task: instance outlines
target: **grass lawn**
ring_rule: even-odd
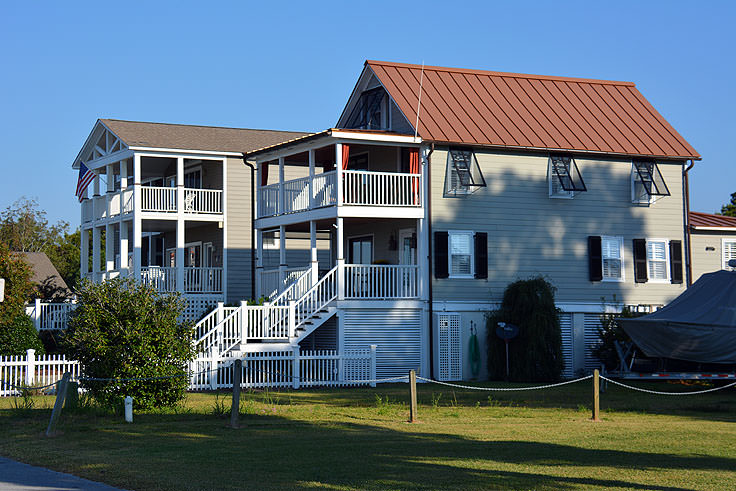
[[[402,384],[356,389],[245,393],[241,402],[243,428],[227,429],[230,394],[190,394],[180,408],[136,415],[134,424],[126,424],[120,415],[106,414],[95,407],[62,414],[58,437],[43,438],[53,400],[50,396],[33,398],[33,409],[19,409],[12,398],[0,399],[0,455],[130,489],[259,489],[278,488],[381,489],[502,488],[521,489],[736,489],[736,390],[732,388],[706,395],[669,397],[642,394],[611,386],[602,396],[602,423],[590,422],[590,381],[554,389],[522,393],[495,393],[460,391],[434,385],[419,385],[419,424],[406,424],[408,385]],[[674,391],[703,388],[661,383],[642,386]]]

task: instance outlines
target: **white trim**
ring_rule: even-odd
[[[624,247],[623,236],[601,236],[601,254],[602,282],[611,282],[616,283],[625,282],[625,264]],[[621,266],[620,270],[621,272],[621,277],[619,278],[608,277],[603,276],[603,262],[605,258],[603,254],[603,240],[616,240],[619,242],[619,246]]]
[[[433,301],[432,307],[434,313],[456,313],[460,312],[473,313],[485,313],[500,307],[501,301],[484,303],[457,301],[447,301]],[[578,302],[562,302],[554,304],[562,311],[568,313],[620,313],[625,305],[624,303]]]
[[[367,132],[363,133],[356,132],[352,132],[348,130],[332,130],[330,137],[351,140],[366,140],[382,142],[402,143],[417,144],[421,144],[423,140],[419,137],[399,135],[391,135]]]
[[[227,187],[227,172],[228,162],[227,158],[222,158],[222,205],[222,245],[223,249],[222,254],[222,261],[223,275],[222,279],[223,299],[227,300],[228,284],[228,266],[227,262],[228,256],[228,231],[227,198],[228,194]],[[255,290],[251,294],[252,298],[257,298]],[[251,254],[253,254],[254,248],[254,244],[251,244]],[[255,196],[251,196],[251,199],[255,199]],[[255,275],[255,271],[250,272]],[[254,185],[252,189],[256,189]]]
[[[727,270],[731,270],[736,271],[736,269],[728,267],[728,260],[725,256],[726,248],[726,243],[733,243],[734,250],[736,251],[736,237],[734,238],[722,238],[721,243],[721,268]],[[736,259],[736,255],[734,257],[728,259]]]
[[[166,148],[145,147],[137,146],[130,146],[129,149],[138,152],[152,152],[153,154],[166,153],[171,153],[182,154],[182,153],[194,155],[219,156],[231,156],[242,157],[242,152],[216,151],[200,150],[188,149]],[[153,156],[161,156],[159,155],[150,155]]]
[[[646,238],[647,278],[647,283],[670,283],[671,281],[670,263],[669,244],[670,240],[662,238]],[[651,276],[649,250],[650,243],[656,243],[664,243],[665,260],[664,258],[665,266],[665,271],[666,277],[654,279]]]
[[[719,227],[699,226],[695,226],[691,225],[691,226],[694,230],[713,231],[723,231],[732,232],[736,234],[736,227]]]
[[[553,193],[553,182],[559,182],[556,176],[553,176],[552,169],[552,154],[548,158],[547,176],[548,184],[548,197],[552,199],[574,199],[574,191],[566,191],[562,189],[556,193]],[[568,165],[568,173],[570,173],[570,169],[572,161],[572,157],[567,165]]]
[[[475,249],[474,244],[475,232],[471,230],[448,230],[448,279],[475,279]],[[452,267],[452,235],[465,235],[470,237],[469,249],[470,251],[470,274],[453,274]]]

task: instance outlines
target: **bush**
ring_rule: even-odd
[[[40,338],[31,318],[24,314],[19,314],[9,323],[0,328],[0,355],[25,355],[28,349],[32,349],[36,350],[36,355],[43,355],[45,352],[44,346]]]
[[[112,378],[116,379],[169,377],[157,380],[111,381],[82,380],[82,385],[103,405],[114,407],[119,405],[125,396],[133,396],[134,406],[139,409],[174,405],[182,399],[188,386],[187,365],[194,355],[192,340],[193,330],[190,323],[177,320],[184,309],[184,302],[179,294],[161,294],[150,287],[128,279],[119,278],[96,284],[83,282],[78,292],[78,306],[71,315],[65,341],[67,354],[77,359],[81,363],[84,376],[92,378]]]
[[[506,378],[505,342],[496,335],[496,327],[500,321],[519,326],[519,335],[509,342],[509,379],[515,381],[559,381],[563,367],[559,313],[555,306],[554,297],[554,287],[541,277],[514,282],[506,288],[500,309],[492,312],[487,316],[489,376],[493,379]]]

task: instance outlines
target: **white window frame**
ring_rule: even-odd
[[[548,179],[548,194],[549,198],[558,199],[574,199],[574,191],[567,191],[563,190],[559,181],[552,171],[552,158],[549,156],[548,161],[547,177]],[[570,163],[568,161],[568,173]],[[555,185],[558,188],[555,191]]]
[[[736,271],[736,268],[728,267],[728,261],[731,259],[736,259],[736,254],[732,257],[726,257],[726,244],[731,244],[736,252],[736,238],[722,238],[721,249],[722,266],[724,270]]]
[[[647,274],[647,281],[653,283],[670,283],[671,281],[670,261],[669,240],[660,238],[647,238],[646,241]],[[664,278],[653,278],[650,266],[650,244],[655,243],[664,243],[665,260],[664,258],[666,277]]]
[[[646,193],[643,185],[640,180],[639,175],[634,164],[634,162],[632,159],[631,164],[630,185],[631,191],[631,201],[633,204],[644,205],[648,206],[654,203],[655,197]],[[644,199],[636,194],[637,185],[641,187],[642,193],[648,197]]]
[[[470,230],[448,230],[448,277],[453,278],[462,279],[475,278],[475,245],[474,240],[475,232]],[[452,239],[453,235],[464,235],[469,236],[470,240],[469,254],[470,258],[470,274],[459,274],[453,272],[452,263]]]
[[[623,236],[601,236],[601,254],[602,282],[625,282],[625,257],[623,243]],[[604,241],[614,241],[618,242],[620,256],[619,257],[621,264],[620,269],[621,275],[617,278],[605,276],[605,269],[602,265],[606,259],[617,259],[615,258],[607,258],[604,254]]]

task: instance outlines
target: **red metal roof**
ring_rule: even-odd
[[[723,228],[733,228],[736,232],[736,217],[732,217],[691,211],[689,214],[689,222],[692,227],[697,228],[710,228],[714,227]]]
[[[425,140],[461,144],[563,150],[668,158],[701,159],[699,155],[671,125],[652,107],[631,82],[621,82],[544,76],[424,66],[418,134]],[[375,74],[411,124],[415,125],[422,66],[369,60],[365,63]]]

